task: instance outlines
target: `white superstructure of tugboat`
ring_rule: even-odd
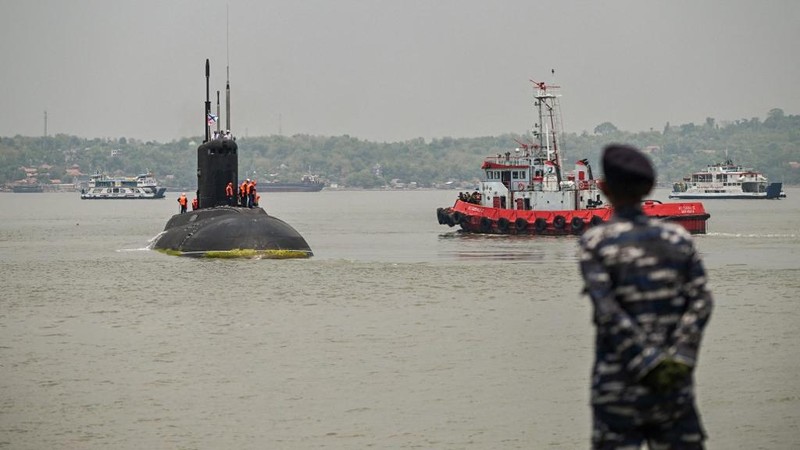
[[[693,173],[679,182],[673,184],[673,189],[669,196],[670,198],[685,199],[773,199],[786,197],[782,190],[782,183],[769,183],[766,177],[760,172],[735,164],[728,158],[725,162],[710,165],[704,170]]]
[[[160,199],[165,197],[166,188],[159,186],[152,174],[148,172],[134,177],[109,177],[103,174],[96,174],[90,177],[88,188],[82,190],[81,195],[81,199]]]
[[[534,81],[534,98],[537,120],[532,131],[534,142],[508,152],[487,157],[482,164],[483,178],[474,193],[462,193],[453,206],[437,209],[437,217],[440,224],[451,226],[460,226],[462,231],[472,233],[558,235],[580,234],[586,229],[610,219],[613,211],[604,201],[588,160],[582,159],[576,162],[572,170],[565,170],[562,161],[560,111],[556,86]],[[663,203],[649,200],[642,203],[644,214],[679,223],[692,233],[705,233],[708,216],[700,202]]]

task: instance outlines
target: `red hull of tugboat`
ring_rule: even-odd
[[[452,226],[460,226],[462,230],[473,233],[519,235],[548,235],[552,236],[579,235],[589,228],[609,220],[613,214],[613,209],[609,207],[577,210],[545,211],[505,209],[488,207],[457,200],[453,207],[437,209],[438,223]],[[710,217],[700,202],[661,203],[657,201],[645,201],[641,207],[646,215],[678,223],[693,234],[706,234],[706,220]]]

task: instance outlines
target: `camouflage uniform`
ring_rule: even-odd
[[[705,286],[705,271],[688,232],[678,225],[646,217],[638,207],[616,211],[614,218],[606,224],[589,229],[581,238],[580,267],[586,284],[585,289],[594,304],[594,322],[596,326],[596,351],[592,382],[591,400],[593,411],[593,448],[637,448],[646,441],[651,449],[665,448],[702,449],[705,435],[695,408],[693,381],[691,374],[672,391],[661,394],[642,383],[642,378],[667,357],[694,368],[703,331],[712,309],[712,298]]]

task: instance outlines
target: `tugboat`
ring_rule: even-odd
[[[229,258],[237,257],[254,258],[308,258],[313,254],[305,239],[290,225],[276,217],[267,214],[265,210],[252,204],[237,204],[234,199],[238,197],[234,189],[233,196],[229,197],[226,192],[227,183],[238,186],[238,147],[234,137],[227,132],[221,138],[218,133],[213,140],[210,136],[210,129],[217,116],[211,115],[209,94],[210,62],[206,59],[206,96],[204,120],[205,128],[205,141],[197,148],[197,169],[198,187],[196,195],[197,207],[191,211],[174,215],[167,223],[164,230],[155,238],[151,248],[171,255]],[[230,131],[230,82],[226,86],[226,128]],[[219,111],[219,94],[216,107]]]
[[[611,218],[613,211],[605,202],[588,160],[582,159],[575,163],[574,170],[567,172],[562,164],[562,155],[560,121],[561,117],[557,92],[558,86],[532,81],[534,85],[534,105],[539,116],[532,132],[535,141],[530,144],[520,143],[521,147],[512,152],[486,157],[482,165],[483,176],[479,186],[472,194],[462,193],[452,207],[437,208],[437,217],[440,224],[461,227],[462,231],[470,233],[523,235],[576,235]],[[646,215],[680,223],[692,234],[706,234],[706,220],[710,217],[700,202],[663,203],[656,200],[645,200],[641,206]]]
[[[669,194],[669,198],[686,199],[777,199],[786,197],[782,190],[782,183],[769,183],[766,177],[760,172],[733,163],[730,158],[724,162],[710,165],[704,170],[694,173],[673,185],[673,191]]]

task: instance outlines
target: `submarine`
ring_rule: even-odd
[[[205,140],[197,149],[197,206],[192,211],[176,214],[169,219],[164,229],[153,241],[150,248],[170,255],[227,258],[307,258],[314,255],[306,241],[292,226],[280,219],[268,214],[262,207],[230,204],[225,191],[229,181],[234,185],[234,200],[238,198],[238,147],[235,139],[228,134],[217,134],[211,139],[211,128],[215,120],[219,131],[219,123],[211,114],[211,103],[209,97],[210,63],[207,58],[205,67],[206,81],[206,95],[204,119],[205,131]],[[226,130],[230,131],[230,83],[228,78],[226,82]],[[217,118],[219,115],[219,91],[217,91]]]

